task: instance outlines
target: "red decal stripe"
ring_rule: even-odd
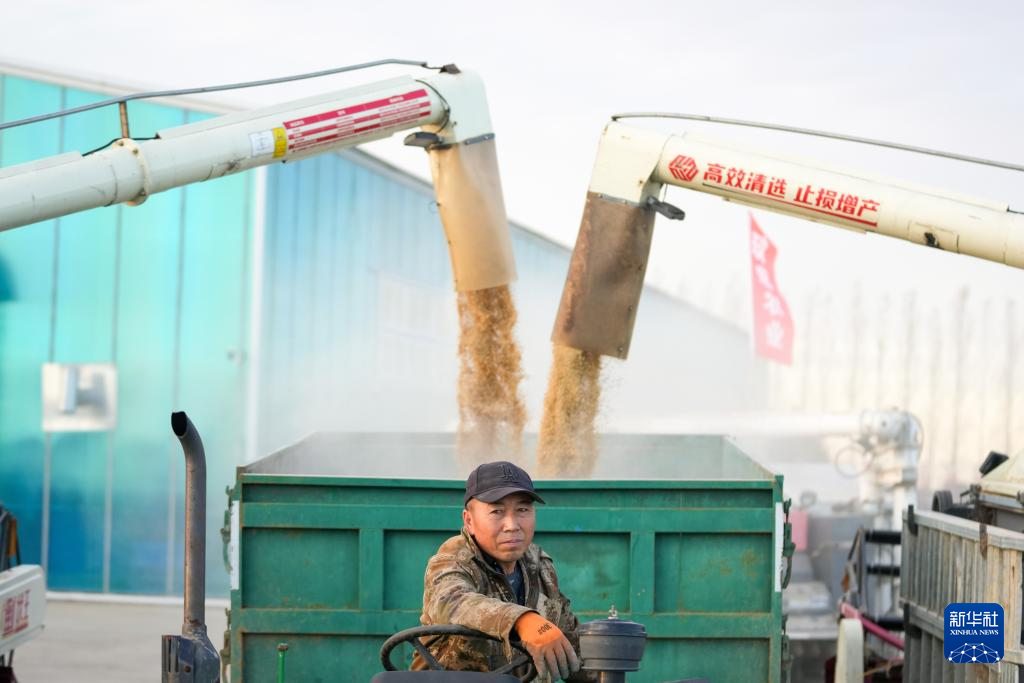
[[[429,113],[431,103],[425,102],[412,107],[404,107],[388,111],[374,113],[363,117],[341,120],[322,126],[310,129],[304,128],[294,128],[288,132],[288,139],[293,140],[299,140],[325,131],[346,128],[350,128],[356,124],[378,119],[389,120],[397,116],[415,112]]]
[[[346,108],[329,111],[303,118],[284,122],[284,128],[289,129],[305,125],[309,125],[336,118],[402,102],[418,99],[427,96],[427,92],[424,88],[399,95],[350,106]]]
[[[331,134],[314,138],[306,137],[299,138],[295,145],[289,145],[289,152],[298,151],[325,144],[337,140],[355,136],[373,130],[390,127],[419,119],[429,114],[429,110],[393,120],[377,122],[369,125],[341,130]]]

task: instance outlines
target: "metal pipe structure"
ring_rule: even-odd
[[[206,467],[205,452],[201,438],[185,412],[173,412],[170,418],[173,432],[180,442],[184,453],[186,474],[185,479],[184,623],[182,633],[187,633],[196,626],[205,625],[206,507]]]
[[[187,681],[215,682],[220,680],[220,658],[208,636],[205,621],[206,517],[206,465],[204,448],[198,432],[184,411],[171,414],[172,431],[181,443],[186,465],[185,492],[184,610],[184,617],[180,636],[166,635],[162,636],[162,680],[166,683],[183,683]]]
[[[590,183],[584,212],[552,338],[558,344],[626,359],[650,247],[655,211],[676,217],[682,213],[658,200],[666,184],[713,194],[730,201],[860,232],[873,232],[1024,269],[1024,214],[1010,211],[1007,204],[832,168],[817,162],[795,160],[689,134],[668,134],[612,122],[604,130]]]
[[[654,176],[660,182],[709,193],[728,200],[864,233],[873,232],[931,247],[968,255],[1024,269],[1024,214],[1009,212],[1008,204],[874,177],[866,174],[832,169],[817,162],[790,160],[780,156],[755,153],[738,146],[687,136],[668,136]]]
[[[230,115],[160,131],[154,140],[136,141],[125,137],[106,148],[85,156],[74,152],[0,170],[0,229],[12,228],[92,208],[120,203],[139,204],[152,194],[191,183],[203,181],[279,161],[294,161],[320,153],[378,139],[411,126],[441,122],[446,111],[438,94],[410,78],[397,78],[369,86],[305,99],[255,111]],[[359,120],[374,115],[371,121]]]
[[[477,75],[449,66],[439,73],[418,79],[405,76],[248,112],[227,115],[158,132],[155,139],[138,141],[125,137],[100,150],[85,155],[73,152],[0,170],[0,231],[98,207],[122,203],[137,205],[154,193],[278,162],[290,162],[388,137],[403,130],[423,128],[411,142],[429,150],[441,214],[448,238],[458,291],[473,290],[507,284],[516,278],[491,125],[482,81]]]

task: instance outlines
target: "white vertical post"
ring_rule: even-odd
[[[253,236],[251,257],[252,261],[250,291],[249,338],[247,362],[245,447],[244,463],[250,463],[256,460],[258,452],[260,393],[260,378],[263,304],[263,281],[265,246],[267,168],[261,167],[254,170],[253,215],[252,231]]]
[[[864,679],[864,639],[863,628],[859,619],[851,618],[845,618],[840,621],[837,642],[837,650],[834,679],[838,683],[862,683]]]

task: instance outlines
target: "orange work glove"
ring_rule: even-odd
[[[527,612],[516,621],[514,627],[522,642],[533,659],[540,676],[548,672],[554,677],[557,676],[564,680],[570,675],[578,671],[580,667],[578,658],[572,646],[558,627],[535,612]]]

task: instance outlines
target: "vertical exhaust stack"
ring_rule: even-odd
[[[186,464],[184,583],[184,617],[181,636],[164,635],[162,645],[162,682],[167,683],[203,682],[220,682],[220,657],[208,637],[205,620],[206,500],[206,468],[205,453],[201,438],[185,412],[174,412],[171,416],[172,430],[181,443]]]

